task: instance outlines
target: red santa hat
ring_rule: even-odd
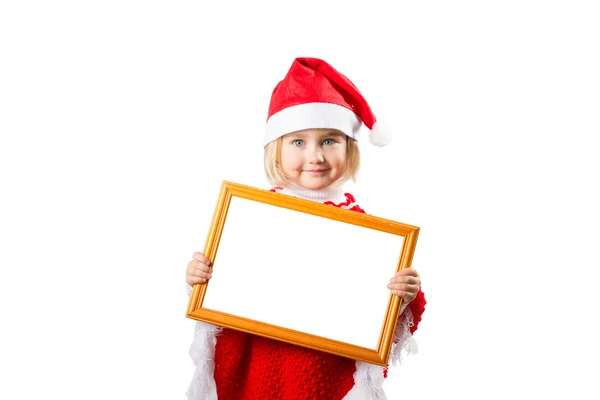
[[[314,58],[296,58],[285,78],[275,87],[271,99],[263,144],[265,146],[272,141],[286,134],[305,129],[318,128],[335,129],[358,141],[361,122],[370,130],[369,139],[375,146],[384,146],[392,141],[390,133],[378,123],[367,102],[353,83],[325,61]]]

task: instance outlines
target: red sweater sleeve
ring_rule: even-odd
[[[413,321],[414,325],[410,329],[411,334],[417,330],[419,322],[421,321],[423,313],[425,309],[426,302],[424,294],[420,289],[415,299],[411,302],[408,305],[413,315]]]

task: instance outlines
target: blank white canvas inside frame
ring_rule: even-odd
[[[376,350],[390,295],[387,284],[396,270],[404,239],[400,236],[233,196],[214,262],[213,276],[206,291],[202,307]]]

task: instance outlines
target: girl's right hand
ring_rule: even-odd
[[[193,259],[187,264],[186,275],[186,281],[191,287],[195,284],[199,284],[206,283],[212,276],[212,268],[210,267],[211,263],[201,252],[195,252],[193,255]]]

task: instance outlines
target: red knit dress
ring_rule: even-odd
[[[214,383],[216,383],[216,395],[219,400],[342,400],[355,385],[355,374],[358,362],[354,360],[230,329],[224,328],[216,334],[216,343],[214,349]],[[415,299],[408,306],[412,314],[412,322],[409,326],[410,335],[416,330],[426,304],[424,294],[420,291]],[[346,201],[341,203],[325,202],[327,204],[364,213],[351,194],[345,193]],[[378,372],[387,376],[387,367]],[[280,191],[279,187],[271,191]],[[376,398],[386,398],[382,395]]]

